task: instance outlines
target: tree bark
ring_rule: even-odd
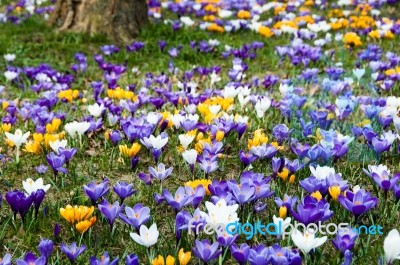
[[[49,20],[50,24],[58,27],[57,31],[69,31],[87,33],[92,35],[96,33],[106,34],[111,39],[119,43],[129,43],[138,35],[141,28],[148,23],[148,9],[146,0],[57,0],[54,11]]]

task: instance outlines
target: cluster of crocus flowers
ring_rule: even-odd
[[[96,221],[96,216],[92,216],[94,211],[94,206],[89,207],[80,205],[81,206],[74,206],[68,205],[64,208],[60,208],[60,215],[66,220],[81,234],[87,231]]]

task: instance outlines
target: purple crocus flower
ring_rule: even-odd
[[[32,196],[28,196],[24,193],[18,190],[13,190],[15,191],[10,191],[6,193],[5,197],[12,210],[14,213],[14,218],[16,218],[16,214],[19,213],[23,221],[26,213],[27,213],[31,206],[33,202],[33,198]]]
[[[46,159],[48,163],[52,168],[55,176],[59,172],[61,172],[67,175],[68,171],[64,166],[66,162],[66,159],[64,155],[57,155],[53,152],[52,152],[46,156]]]
[[[219,248],[219,243],[217,242],[211,244],[209,240],[205,239],[202,241],[196,239],[194,248],[192,248],[193,254],[200,259],[205,263],[207,263],[212,260],[217,258],[221,253],[222,252]]]
[[[192,215],[188,212],[183,210],[176,214],[175,223],[175,235],[177,243],[179,243],[180,238],[181,240],[182,230],[183,230],[188,228],[188,224],[191,219],[192,219]],[[195,227],[197,227],[196,225]]]
[[[255,188],[254,196],[253,200],[256,200],[269,197],[273,195],[274,193],[275,192],[270,190],[270,184],[267,184],[271,181],[271,177],[267,177],[265,178],[263,174],[255,173],[251,171],[245,171],[247,172],[243,172],[240,181],[241,185],[243,185],[247,182],[250,186],[254,186]]]
[[[391,178],[390,176],[390,172],[387,168],[386,166],[381,165],[377,166],[373,166],[369,165],[368,168],[369,172],[365,169],[363,169],[364,173],[371,177],[374,181],[380,188],[386,192],[394,187],[398,182],[400,178],[400,174],[398,173],[394,174]]]
[[[134,170],[138,164],[139,162],[139,157],[137,156],[135,156],[131,158],[131,169]]]
[[[286,247],[282,247],[277,244],[274,244],[268,248],[270,259],[271,264],[283,264],[300,265],[302,264],[302,260],[299,252],[295,250]]]
[[[240,185],[234,181],[227,181],[229,189],[232,194],[235,201],[241,205],[254,200],[256,188],[248,182],[240,183]]]
[[[158,205],[165,201],[165,199],[163,195],[158,193],[154,193],[153,196],[154,199],[157,205]]]
[[[127,255],[126,258],[126,265],[139,265],[139,261],[138,256],[134,254],[129,254],[131,255]]]
[[[396,199],[397,202],[400,198],[400,186],[399,184],[395,184],[397,185],[394,185],[392,189],[393,191],[394,196]]]
[[[72,158],[77,152],[77,148],[64,148],[60,147],[58,151],[58,153],[60,156],[64,156],[67,164],[69,163],[69,162]]]
[[[83,187],[84,191],[91,201],[94,206],[98,200],[109,192],[108,181],[109,183],[108,179],[104,179],[103,182],[102,182],[98,184],[94,181],[93,181],[87,185],[84,185]]]
[[[61,230],[60,226],[57,222],[54,227],[53,232],[54,238],[57,238],[59,235],[61,231]]]
[[[175,47],[174,47],[170,49],[169,48],[168,53],[169,55],[174,58],[175,56],[176,58],[179,54],[179,49],[178,49]]]
[[[76,242],[74,242],[69,246],[64,243],[61,243],[60,246],[61,251],[65,254],[71,263],[74,263],[79,256],[86,250],[86,246],[84,245],[77,247],[77,246]]]
[[[365,191],[364,189],[361,189],[354,193],[348,190],[345,193],[345,195],[339,195],[338,200],[341,205],[346,209],[354,214],[356,218],[362,214],[366,212],[377,205],[378,201],[377,197],[373,197],[370,193]]]
[[[230,250],[234,259],[240,264],[238,265],[243,265],[247,264],[248,259],[250,252],[250,247],[245,243],[244,243],[240,245],[240,247],[235,244],[234,244],[230,246]]]
[[[284,158],[277,157],[273,156],[271,160],[272,170],[274,174],[274,177],[276,177],[277,173],[281,171],[285,164],[285,162]]]
[[[193,226],[191,227],[190,228],[193,233],[196,234],[202,230],[196,231],[197,227],[199,227],[199,229],[203,229],[203,228],[206,223],[206,218],[203,213],[198,207],[194,212],[192,217],[188,212],[184,211],[180,211],[177,215],[176,219],[175,220],[175,226],[180,230],[188,230],[189,228],[189,220],[193,219]],[[181,220],[179,220],[178,215],[182,216]]]
[[[90,259],[90,265],[117,265],[119,261],[119,259],[118,257],[111,261],[111,260],[107,251],[99,258],[99,259],[93,256]]]
[[[119,214],[119,218],[125,223],[134,227],[138,230],[142,224],[146,224],[149,221],[150,217],[150,208],[148,207],[144,207],[141,203],[137,203],[133,208],[126,206],[124,210],[125,211],[125,215],[121,213]]]
[[[308,153],[310,149],[310,145],[307,143],[304,144],[304,145],[299,142],[293,142],[290,146],[291,149],[293,153],[297,155],[299,159],[300,159],[306,156]]]
[[[114,192],[118,195],[121,201],[121,205],[122,204],[124,200],[132,195],[137,191],[133,189],[133,184],[128,184],[125,182],[120,182],[122,183],[117,182],[113,188]]]
[[[249,152],[245,152],[241,150],[239,152],[239,157],[242,163],[246,166],[250,165],[253,161],[254,162],[257,158],[258,157]]]
[[[217,235],[217,240],[219,244],[223,247],[228,247],[232,245],[237,239],[239,235],[238,234],[234,235],[231,235],[225,231],[223,232],[218,232]]]
[[[218,162],[217,160],[207,159],[203,158],[205,157],[200,157],[199,160],[199,166],[207,175],[217,170],[218,168]]]
[[[122,139],[120,131],[116,130],[112,130],[109,134],[109,138],[115,147]]]
[[[238,123],[235,129],[236,130],[238,134],[238,138],[240,139],[247,129],[247,124],[245,123]]]
[[[272,131],[272,135],[278,140],[279,144],[280,144],[284,143],[282,142],[289,138],[290,132],[291,132],[288,127],[284,124],[279,124],[275,126]]]
[[[159,40],[161,41],[158,41],[158,45],[161,52],[163,52],[164,48],[167,46],[167,42],[163,40]]]
[[[32,197],[34,205],[35,205],[35,217],[37,218],[38,213],[40,206],[44,199],[46,193],[45,192],[43,189],[40,189],[33,192],[32,192],[30,196]]]
[[[173,167],[166,169],[165,165],[163,163],[159,163],[161,164],[158,164],[157,168],[149,167],[148,169],[150,173],[153,177],[157,179],[161,182],[164,180],[172,173]]]
[[[36,258],[36,257],[33,253],[29,252],[25,255],[25,256],[23,260],[21,259],[17,259],[16,264],[19,265],[33,265],[31,264],[38,265],[45,265],[46,263],[46,257],[44,256],[40,256],[42,257]]]
[[[322,179],[314,177],[316,176],[311,176],[309,177],[304,179],[299,182],[301,187],[306,191],[309,193],[314,193],[312,192],[318,191],[323,195],[325,195],[326,194],[328,190],[328,186],[326,180],[327,179]]]
[[[298,198],[297,196],[290,196],[286,194],[284,194],[284,196],[283,200],[277,197],[276,197],[274,201],[278,208],[279,207],[285,207],[290,211],[292,209],[296,202]]]
[[[254,146],[250,149],[250,151],[251,153],[261,159],[267,158],[268,159],[273,157],[278,151],[273,145],[269,144],[262,144],[264,145]]]
[[[254,246],[250,251],[248,260],[251,265],[257,265],[268,264],[269,262],[268,248],[266,248],[263,244],[259,244],[261,245]]]
[[[194,189],[192,187],[188,186],[185,187],[185,191],[188,196],[190,197],[187,203],[193,205],[194,208],[197,208],[200,204],[206,194],[206,192],[203,186],[201,184]]]
[[[344,254],[344,260],[342,264],[340,265],[351,265],[353,264],[352,260],[353,262],[353,254],[350,250],[346,250]]]
[[[190,197],[186,194],[185,189],[183,186],[179,187],[175,193],[174,197],[168,190],[164,189],[162,194],[165,199],[169,205],[177,211],[181,210],[180,209],[188,204],[188,201]]]
[[[119,215],[123,209],[124,207],[123,203],[120,207],[120,203],[118,201],[113,204],[111,204],[105,199],[104,199],[101,204],[98,205],[99,210],[100,210],[103,215],[107,220],[110,226],[111,230],[115,220]]]
[[[382,138],[382,139],[378,137],[373,137],[371,141],[371,144],[374,150],[378,155],[382,153],[383,152],[387,151],[390,149],[391,145],[388,141],[388,140]]]
[[[302,223],[307,226],[307,224],[327,221],[329,219],[333,216],[333,211],[329,210],[330,206],[324,199],[319,200],[319,201],[315,198],[311,196],[307,196],[303,198],[302,202],[297,205],[297,212],[293,209],[290,211],[293,217],[298,221]]]
[[[40,174],[44,174],[48,171],[48,167],[42,164],[40,165],[35,168],[38,173]]]
[[[12,263],[11,264],[12,260],[12,255],[8,253],[4,255],[3,258],[0,258],[0,265],[11,265]]]
[[[339,187],[341,192],[342,192],[348,189],[349,187],[347,180],[343,180],[341,174],[329,174],[329,175],[326,180],[326,183],[328,187],[332,187],[336,186]]]
[[[49,258],[54,248],[54,244],[52,240],[46,239],[41,239],[41,240],[38,246],[39,253],[46,258],[47,261]]]
[[[349,228],[339,230],[335,237],[332,241],[332,243],[336,249],[340,251],[343,255],[347,250],[351,251],[354,248],[355,242],[358,237],[358,235],[352,228],[348,227]]]
[[[165,100],[163,98],[159,97],[151,97],[153,98],[149,98],[151,99],[149,100],[151,104],[153,104],[157,109],[161,109],[161,107],[165,104]]]
[[[153,181],[153,176],[150,174],[146,174],[142,172],[141,171],[138,175],[139,178],[147,185],[151,185]]]

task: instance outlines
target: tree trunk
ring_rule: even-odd
[[[141,27],[148,23],[148,9],[146,0],[57,0],[54,11],[49,20],[49,24],[58,26],[58,31],[67,31],[80,32],[92,34],[99,33],[105,34],[111,39],[119,43],[129,43],[138,35]]]

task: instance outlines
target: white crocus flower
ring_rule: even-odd
[[[209,106],[209,109],[212,114],[217,115],[221,109],[221,106],[219,105],[213,105]]]
[[[17,129],[14,134],[8,133],[10,132],[5,132],[5,134],[8,140],[12,142],[16,147],[16,159],[17,165],[19,162],[19,151],[22,144],[26,143],[30,133],[29,131],[24,134],[23,133],[20,129]]]
[[[233,12],[229,10],[223,9],[222,8],[219,12],[219,16],[222,18],[227,18],[232,16],[233,14]]]
[[[363,77],[365,73],[365,69],[353,69],[353,71],[352,71],[354,76],[356,77],[358,81],[360,81],[362,77]]]
[[[162,117],[163,116],[159,113],[155,112],[149,112],[147,115],[147,116],[146,120],[150,123],[154,125],[157,125],[160,121]]]
[[[94,117],[99,117],[103,114],[102,113],[105,109],[104,105],[102,104],[100,105],[96,103],[92,105],[89,105],[87,108],[90,114]]]
[[[206,222],[215,226],[223,224],[224,225],[226,225],[230,223],[238,221],[239,219],[236,211],[237,211],[239,205],[237,204],[231,205],[229,206],[224,199],[220,199],[215,205],[211,202],[207,201],[205,204],[208,211],[206,218]]]
[[[91,124],[92,123],[86,122],[80,122],[75,121],[65,124],[64,128],[66,132],[71,136],[69,137],[75,138],[77,134],[80,137],[90,128]]]
[[[390,97],[387,97],[386,102],[386,106],[388,106],[393,107],[397,109],[399,106],[400,108],[400,98],[392,96],[388,96]]]
[[[352,189],[353,193],[357,193],[361,188],[359,185],[355,185]]]
[[[195,22],[189,17],[188,16],[184,16],[180,18],[180,20],[185,26],[189,27],[193,26]]]
[[[115,125],[119,121],[119,117],[118,115],[114,115],[110,113],[108,113],[107,118],[107,120],[110,127],[111,125],[111,127]]]
[[[249,118],[250,117],[244,116],[242,116],[238,114],[237,113],[234,117],[234,122],[237,123],[247,123]]]
[[[214,86],[212,85],[218,82],[221,81],[221,77],[219,77],[219,75],[214,72],[210,75],[211,81],[211,86]]]
[[[156,244],[159,236],[159,231],[158,231],[156,223],[154,223],[149,227],[151,228],[147,228],[145,225],[141,225],[139,230],[139,234],[137,233],[130,233],[131,238],[137,243],[143,246],[148,247],[152,246]]]
[[[192,120],[190,121],[198,122],[199,118],[199,115],[197,114],[189,114],[187,117],[187,119]]]
[[[273,218],[273,223],[275,224],[276,228],[280,228],[283,230],[279,231],[279,232],[283,233],[290,224],[291,222],[291,218],[289,217],[285,218],[285,219],[278,217],[274,215]],[[284,239],[284,234],[283,237]]]
[[[327,166],[320,167],[322,166],[317,165],[317,167],[315,168],[312,166],[310,166],[310,170],[312,175],[318,179],[323,180],[321,179],[325,179],[331,174],[335,174],[335,169]]]
[[[150,135],[150,138],[149,136],[148,140],[153,148],[156,149],[160,150],[161,149],[166,145],[168,141],[168,137],[162,138],[161,134],[156,137],[154,135]]]
[[[24,134],[22,132],[20,129],[17,129],[14,134],[8,133],[10,132],[5,132],[6,137],[12,142],[13,142],[13,144],[19,148],[22,144],[26,143],[27,140],[30,134],[30,132],[29,131]]]
[[[3,56],[6,61],[10,62],[15,60],[16,56],[15,54],[6,54]]]
[[[238,89],[233,86],[225,86],[224,90],[222,92],[223,97],[226,98],[235,98],[238,94],[240,92],[239,89]]]
[[[208,39],[208,44],[212,46],[218,46],[220,43],[221,42],[216,39],[210,39],[209,41]]]
[[[190,165],[194,165],[196,162],[198,153],[197,152],[195,149],[189,149],[191,150],[187,150],[182,153],[182,155],[185,161]]]
[[[398,230],[396,229],[392,229],[387,236],[384,241],[384,245],[385,259],[387,264],[391,264],[394,260],[399,259],[400,259],[400,235]]]
[[[59,148],[65,148],[67,145],[67,140],[58,140],[58,139],[54,141],[49,142],[50,146],[55,153],[58,154],[59,150]]]
[[[23,187],[27,193],[29,195],[34,192],[35,192],[40,189],[41,189],[45,192],[47,192],[47,191],[51,186],[50,184],[44,185],[43,180],[44,179],[40,178],[35,181],[33,179],[29,178],[24,181],[22,181]]]
[[[180,125],[183,120],[184,122],[185,117],[180,114],[175,114],[171,116],[171,120],[174,125],[176,129],[180,128],[181,125]]]
[[[396,115],[393,116],[393,121],[395,128],[398,134],[399,132],[400,134],[400,117],[399,117]]]
[[[310,252],[311,250],[320,246],[326,242],[327,238],[327,236],[325,236],[321,238],[315,238],[315,234],[314,231],[307,231],[303,234],[297,229],[295,229],[291,235],[291,237],[296,246],[304,253],[306,254]]]
[[[18,73],[13,71],[7,71],[3,73],[5,74],[4,75],[7,80],[10,81],[14,80],[18,75]]]
[[[382,138],[384,139],[391,145],[398,136],[395,132],[394,134],[390,129],[388,132],[383,132],[382,134]]]
[[[181,144],[185,150],[186,150],[189,145],[191,144],[194,139],[194,136],[192,135],[184,134],[180,134],[178,137],[180,141]]]
[[[271,104],[271,100],[267,97],[263,97],[263,98],[258,99],[255,105],[255,107],[256,113],[258,118],[262,118],[267,110],[270,108]]]
[[[246,98],[243,94],[239,93],[238,96],[239,103],[241,107],[242,108],[249,103],[249,102],[251,98],[250,96],[246,96]]]

